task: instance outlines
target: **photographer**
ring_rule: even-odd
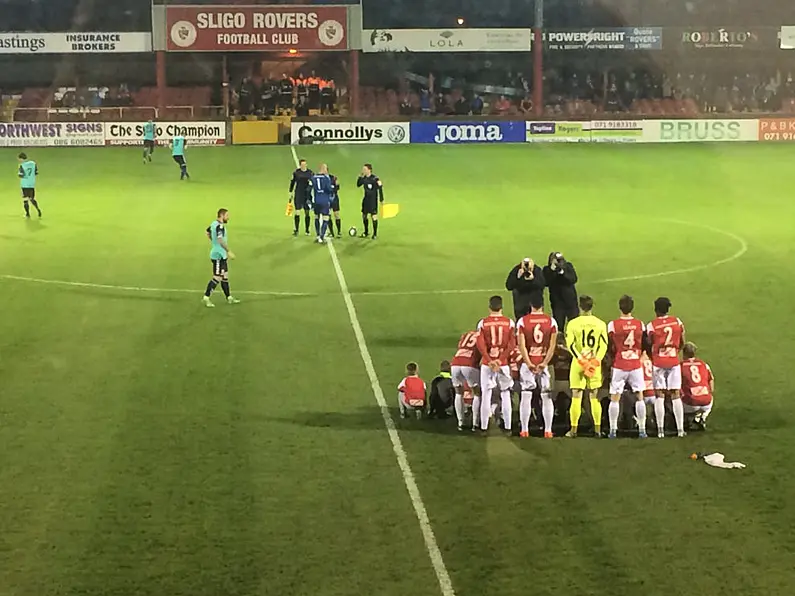
[[[530,312],[531,296],[539,296],[542,303],[544,289],[546,285],[543,270],[529,258],[525,258],[509,272],[505,285],[506,289],[512,292],[514,305],[514,313],[516,321]]]
[[[543,273],[549,290],[550,300],[553,316],[562,335],[568,321],[578,316],[578,311],[576,284],[578,280],[574,266],[564,258],[560,252],[552,252],[549,256],[549,264],[543,268]]]

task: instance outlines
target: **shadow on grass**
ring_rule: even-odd
[[[380,409],[376,406],[344,412],[324,412],[310,411],[300,412],[291,417],[267,417],[270,421],[310,428],[325,428],[349,431],[385,431],[385,424]],[[397,429],[401,432],[421,432],[435,434],[458,434],[456,422],[454,417],[443,419],[400,419],[396,408],[390,408],[390,413]]]

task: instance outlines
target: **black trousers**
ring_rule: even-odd
[[[567,322],[575,318],[579,315],[579,311],[576,305],[556,304],[552,308],[552,314],[558,326],[559,333],[564,333]]]

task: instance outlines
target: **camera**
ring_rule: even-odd
[[[526,257],[521,264],[521,270],[523,279],[532,280],[534,277],[533,272],[534,264],[532,260]]]

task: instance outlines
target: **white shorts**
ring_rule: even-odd
[[[684,414],[693,414],[701,412],[710,412],[714,403],[711,401],[709,404],[702,406],[691,405],[683,402]]]
[[[545,367],[543,371],[537,374],[530,371],[526,364],[522,363],[520,370],[520,377],[521,389],[524,391],[532,391],[539,387],[541,392],[549,392],[551,387],[551,378],[549,370],[549,367]]]
[[[511,376],[509,366],[502,366],[497,372],[493,372],[487,365],[481,365],[480,378],[480,386],[483,395],[488,395],[488,392],[498,387],[500,391],[506,391],[510,390],[514,382]]]
[[[654,366],[653,369],[653,386],[655,390],[681,390],[682,383],[681,366],[678,365],[672,368],[662,368]]]
[[[642,368],[639,368],[629,371],[613,368],[610,383],[610,395],[619,395],[623,392],[626,385],[629,385],[632,392],[637,393],[645,390],[645,381]]]
[[[452,366],[451,371],[452,385],[457,388],[461,387],[465,384],[472,388],[480,385],[480,375],[478,370],[474,367],[462,366]]]

